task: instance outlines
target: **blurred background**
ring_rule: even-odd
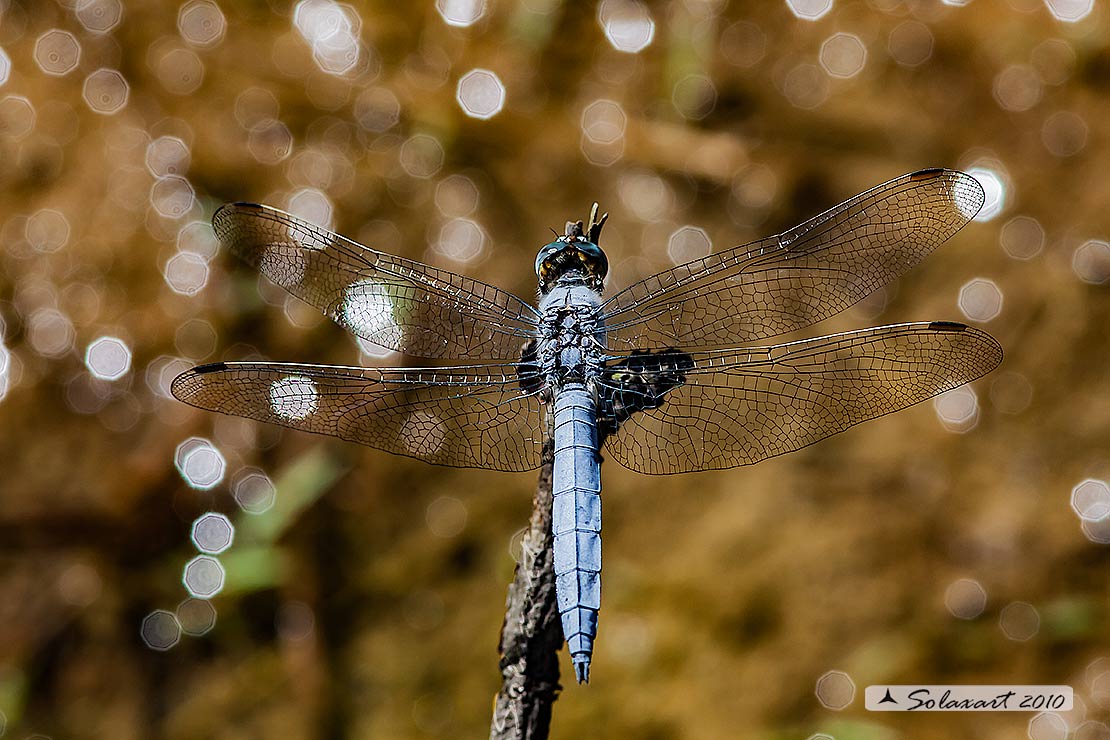
[[[806,335],[912,320],[962,320],[990,330],[1007,350],[1003,367],[973,385],[754,468],[649,478],[606,464],[604,605],[591,685],[568,685],[554,707],[553,736],[664,738],[1110,738],[1110,712],[1110,373],[1106,372],[1110,300],[1110,9],[1091,0],[670,2],[530,0],[162,2],[119,0],[0,0],[0,725],[10,738],[405,738],[485,736],[498,679],[496,642],[536,476],[440,468],[331,440],[193,410],[167,397],[168,381],[194,363],[250,357],[343,364],[408,364],[414,359],[376,353],[223,253],[208,222],[222,201],[268,202],[368,244],[534,296],[534,251],[597,200],[612,214],[604,235],[613,289],[665,267],[785,229],[866,188],[918,168],[947,165],[973,172],[989,194],[981,216],[902,280]],[[1077,708],[1064,714],[868,714],[863,687],[880,683],[1072,684]]]

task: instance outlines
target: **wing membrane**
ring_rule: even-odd
[[[297,297],[314,306],[348,330],[370,342],[392,350],[421,357],[464,359],[478,357],[492,361],[518,360],[522,343],[533,335],[538,313],[524,301],[493,286],[415,261],[379,252],[268,206],[240,203],[222,206],[212,219],[217,236],[237,255]]]
[[[1002,349],[989,334],[962,324],[935,322],[885,326],[772,346],[682,354],[682,382],[661,385],[665,391],[653,407],[629,415],[605,443],[609,454],[624,466],[643,473],[664,474],[735,467],[750,464],[804,447],[862,422],[911,406],[988,373],[1001,362]],[[610,395],[625,387],[635,387],[626,373],[608,382]],[[643,378],[639,385],[661,387],[655,376]]]
[[[965,173],[939,169],[908,174],[871,189],[782,234],[680,265],[636,283],[611,297],[603,306],[609,347],[618,352],[635,348],[690,347],[727,347],[780,335],[837,314],[911,268],[966,224],[981,208],[985,194],[976,180]]]
[[[543,427],[539,399],[522,391],[515,366],[488,365],[430,369],[382,369],[279,363],[231,362],[200,366],[178,376],[170,387],[175,398],[200,408],[336,437],[435,464],[513,471],[531,470],[539,466]]]

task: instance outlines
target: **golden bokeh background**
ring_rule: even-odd
[[[964,389],[751,469],[651,478],[605,464],[605,592],[591,685],[568,685],[554,707],[553,737],[922,739],[1110,737],[1110,489],[1110,245],[1110,10],[1091,0],[665,2],[536,0],[282,1],[0,0],[0,707],[7,738],[404,738],[485,736],[498,679],[496,644],[519,531],[527,522],[535,476],[439,468],[334,441],[199,412],[166,397],[167,380],[193,363],[249,357],[341,364],[405,363],[406,357],[371,358],[353,339],[218,249],[207,220],[225,200],[269,202],[384,250],[433,263],[531,297],[535,250],[597,199],[611,215],[604,238],[614,288],[671,264],[777,232],[877,183],[925,166],[969,169],[989,190],[986,212],[901,281],[806,335],[909,320],[963,320],[991,331],[1007,351],[1002,368]],[[863,687],[877,683],[1072,684],[1078,707],[1069,713],[872,714],[863,709]],[[214,599],[189,599],[181,574],[198,554],[192,524],[211,510],[235,526],[234,544],[195,571]]]

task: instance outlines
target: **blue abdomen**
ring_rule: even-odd
[[[597,411],[594,397],[583,383],[572,383],[563,387],[556,397],[554,407],[553,534],[557,600],[565,639],[575,667],[576,677],[580,683],[588,680],[600,602],[601,536],[600,464],[597,446]]]

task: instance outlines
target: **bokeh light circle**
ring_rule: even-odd
[[[96,339],[88,345],[85,355],[85,364],[91,374],[98,379],[112,381],[118,380],[128,373],[131,367],[132,355],[130,347],[120,338],[111,336],[104,336]]]
[[[1095,285],[1101,285],[1110,281],[1110,242],[1097,239],[1091,239],[1078,246],[1073,254],[1072,268],[1076,275],[1084,282]]]
[[[971,320],[984,323],[995,319],[1001,312],[1003,305],[1003,294],[996,282],[985,278],[976,278],[961,286],[957,303],[964,316]]]
[[[453,261],[462,264],[474,262],[481,257],[487,244],[488,238],[483,228],[475,221],[465,218],[455,218],[445,223],[441,228],[437,238],[433,244],[435,251]]]
[[[199,437],[191,437],[177,446],[175,453],[175,466],[188,485],[199,490],[210,490],[222,482],[226,469],[226,461],[222,454],[210,441]]]
[[[1056,20],[1069,23],[1076,23],[1090,15],[1094,7],[1094,0],[1044,0],[1045,5],[1051,14]]]
[[[499,77],[492,71],[484,69],[474,69],[463,75],[457,85],[456,98],[460,106],[469,117],[487,121],[501,111],[504,106],[506,98],[505,88]]]
[[[155,610],[147,615],[142,621],[140,629],[140,636],[146,646],[155,651],[166,651],[172,648],[180,641],[181,631],[181,626],[175,614],[164,610]]]
[[[8,95],[0,99],[0,133],[13,140],[22,140],[31,134],[35,127],[37,116],[37,112],[29,99],[19,95]]]
[[[175,613],[183,633],[192,636],[203,636],[212,630],[217,620],[217,613],[214,605],[209,600],[190,597],[179,604]]]
[[[189,561],[183,569],[182,582],[189,594],[195,598],[207,599],[215,596],[223,589],[226,576],[225,570],[219,560],[207,555],[199,555]]]
[[[198,550],[206,554],[218,554],[224,552],[232,545],[234,538],[234,527],[228,517],[216,512],[210,512],[203,515],[194,521],[191,531],[191,539]]]
[[[1089,127],[1085,119],[1078,114],[1070,111],[1057,111],[1046,118],[1041,129],[1041,140],[1046,149],[1056,157],[1065,158],[1077,155],[1087,146],[1089,135]]]
[[[889,33],[887,49],[890,54],[898,64],[905,67],[914,68],[924,64],[932,57],[934,46],[934,36],[928,26],[916,20],[908,20],[900,23]]]
[[[270,478],[261,470],[247,468],[237,474],[232,484],[232,491],[235,501],[243,511],[249,514],[262,514],[272,508],[276,499],[276,487]]]
[[[121,0],[76,0],[75,14],[78,20],[85,29],[96,34],[105,34],[113,30],[120,23],[123,13],[123,5]]]
[[[90,109],[97,113],[104,115],[111,115],[120,111],[127,103],[130,91],[127,81],[119,71],[105,68],[101,68],[90,74],[85,80],[83,90],[83,96]]]
[[[961,386],[938,395],[933,399],[934,407],[938,419],[946,430],[955,433],[965,433],[977,426],[979,415],[978,396],[969,386]]]
[[[848,707],[854,701],[856,690],[854,682],[847,673],[837,670],[829,670],[816,681],[815,694],[824,708],[840,711]]]
[[[1083,520],[1096,521],[1110,517],[1110,485],[1105,481],[1099,479],[1089,478],[1076,485],[1071,491],[1070,502],[1071,507],[1077,516]]]
[[[218,5],[210,0],[190,0],[180,7],[178,14],[177,25],[181,37],[189,44],[200,47],[211,47],[220,43],[225,35],[227,26],[226,19]]]
[[[1045,243],[1045,233],[1043,228],[1037,220],[1028,216],[1016,216],[1007,221],[1000,231],[1000,243],[1006,254],[1012,258],[1020,260],[1029,260],[1041,253]]]
[[[704,229],[690,225],[685,225],[675,230],[669,237],[667,253],[671,261],[676,265],[685,263],[708,256],[712,248],[711,240]]]
[[[486,9],[485,0],[436,0],[435,5],[437,11],[447,25],[458,27],[467,27],[475,23],[482,18]]]
[[[811,21],[815,21],[823,17],[831,11],[833,6],[833,0],[786,0],[786,4],[788,8],[794,15],[800,19]]]
[[[55,76],[63,76],[73,71],[78,65],[81,54],[81,47],[76,37],[70,32],[59,29],[52,29],[39,36],[34,47],[34,58],[37,65],[44,73]]]
[[[966,170],[967,174],[975,178],[983,188],[985,195],[984,204],[973,220],[980,221],[989,221],[996,217],[1004,210],[1006,202],[1006,185],[1003,175],[993,169],[983,166],[974,166]]]
[[[25,237],[28,243],[38,252],[55,252],[66,246],[70,239],[71,229],[68,219],[61,211],[45,207],[28,217],[25,227]]]
[[[1007,638],[1014,641],[1023,642],[1030,640],[1039,632],[1041,620],[1037,608],[1026,602],[1017,601],[1009,603],[1001,610],[999,618],[999,626]]]
[[[598,18],[606,38],[615,50],[635,55],[652,44],[655,32],[655,23],[646,6],[635,0],[602,0],[598,7]]]
[[[945,606],[952,615],[960,619],[971,620],[980,616],[986,607],[987,597],[986,591],[978,581],[971,579],[963,578],[952,582],[946,589],[944,597]]]
[[[856,35],[843,32],[838,32],[829,37],[822,43],[819,56],[820,64],[830,76],[844,79],[854,77],[863,70],[867,57],[867,49],[862,40]]]

